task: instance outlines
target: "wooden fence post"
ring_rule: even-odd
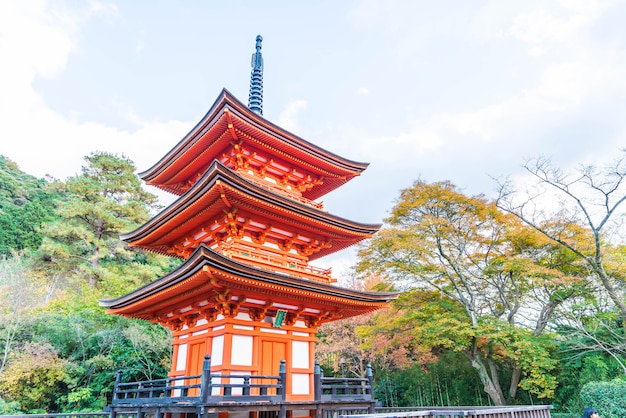
[[[370,397],[371,401],[370,405],[368,409],[368,413],[373,414],[375,413],[375,403],[373,385],[373,375],[372,368],[371,364],[368,364],[366,370],[366,375],[370,389]]]
[[[113,401],[114,400],[120,399],[118,397],[118,389],[122,379],[122,375],[123,371],[122,370],[118,370],[116,376],[114,387],[113,397]]]
[[[209,355],[205,355],[203,365],[200,383],[200,396],[202,405],[207,403],[212,391],[211,384],[211,364]]]
[[[112,404],[110,408],[110,415],[109,413],[110,418],[115,418],[117,417],[117,413],[114,406],[115,402],[118,398],[118,388],[121,383],[123,370],[118,370],[116,374],[116,377],[114,385],[114,389],[112,399]]]
[[[322,401],[322,380],[323,374],[319,362],[316,361],[314,367],[314,400],[318,402]],[[323,414],[323,410],[321,406],[321,403],[317,403],[315,411],[315,418],[322,418]]]
[[[314,400],[317,401],[321,401],[322,397],[322,377],[321,368],[319,362],[316,361],[314,367]]]
[[[279,378],[281,389],[281,404],[279,412],[278,418],[286,418],[287,413],[286,409],[285,400],[286,402],[287,382],[286,363],[285,359],[281,359],[280,363],[279,372]]]

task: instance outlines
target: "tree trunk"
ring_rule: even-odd
[[[104,220],[99,218],[96,233],[96,238],[94,246],[93,254],[91,262],[91,266],[94,270],[98,267],[99,263],[99,244],[98,244],[101,240],[104,233]],[[97,284],[96,275],[92,274],[88,279],[89,285],[95,288]]]
[[[622,299],[618,294],[608,274],[604,270],[603,266],[599,265],[597,268],[598,275],[611,300],[615,303],[620,313],[620,317],[622,321],[622,327],[624,332],[626,333],[626,305]]]
[[[510,383],[509,394],[510,398],[515,399],[516,397],[517,392],[521,376],[521,372],[522,372],[520,368],[516,366],[513,370]]]
[[[470,361],[470,364],[477,370],[480,379],[483,384],[484,390],[496,406],[502,406],[506,405],[506,399],[505,399],[501,389],[494,381],[490,375],[485,365],[480,357],[477,353],[468,352],[467,355]]]

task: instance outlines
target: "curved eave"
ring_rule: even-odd
[[[191,172],[193,168],[206,167],[223,151],[224,147],[218,146],[211,152],[215,155],[203,155],[200,162],[198,155],[207,149],[203,146],[201,151],[194,146],[205,137],[209,138],[209,144],[214,145],[216,141],[229,141],[223,138],[228,123],[224,116],[225,111],[230,112],[232,119],[258,146],[263,146],[268,150],[272,150],[286,159],[307,166],[314,174],[317,169],[324,178],[324,184],[314,187],[305,193],[307,198],[315,199],[337,188],[365,170],[370,164],[349,160],[316,146],[268,121],[250,110],[224,88],[209,111],[193,129],[156,164],[139,175],[146,183],[178,195],[184,193],[179,184],[171,180],[180,174],[179,164],[184,166],[183,171],[190,171],[185,177],[192,178],[199,173]],[[212,128],[218,130],[211,133]]]
[[[174,228],[200,213],[200,209],[192,207],[218,187],[227,186],[228,190],[234,190],[249,199],[254,200],[255,204],[271,213],[276,213],[298,222],[303,228],[325,232],[329,235],[344,236],[343,241],[337,242],[330,248],[323,249],[317,253],[311,255],[310,260],[322,257],[348,247],[362,240],[370,237],[381,228],[381,224],[364,224],[350,221],[288,198],[251,183],[215,160],[202,177],[182,196],[142,226],[131,232],[120,235],[121,239],[133,245],[137,245],[158,252],[164,253],[164,249],[159,247],[151,248],[149,244],[171,232]],[[203,206],[201,210],[207,213],[209,208]],[[160,229],[164,227],[168,230]],[[181,218],[174,221],[177,217]]]
[[[330,305],[334,302],[338,301],[347,306],[352,306],[362,312],[378,309],[399,296],[397,292],[363,292],[297,278],[252,267],[223,256],[201,244],[194,252],[185,263],[175,270],[164,276],[120,298],[99,300],[100,305],[108,309],[110,313],[139,317],[136,312],[148,310],[154,300],[173,300],[181,294],[193,294],[193,287],[199,287],[202,283],[190,281],[206,268],[216,270],[222,274],[256,283],[259,289],[264,289],[268,295],[272,295],[272,289],[280,289],[284,292],[299,294],[311,300],[315,300],[324,305]]]

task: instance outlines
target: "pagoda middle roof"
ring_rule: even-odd
[[[216,160],[187,192],[135,231],[120,235],[121,239],[131,244],[167,255],[173,245],[196,233],[201,229],[210,227],[216,218],[223,216],[226,209],[237,207],[237,216],[253,215],[268,220],[274,227],[288,231],[296,231],[304,236],[325,237],[330,240],[329,244],[310,256],[311,260],[339,251],[373,235],[382,226],[378,224],[365,224],[352,221],[336,216],[307,204],[299,202],[281,194],[264,188],[248,180]]]
[[[194,252],[182,265],[168,274],[117,299],[100,299],[100,305],[109,309],[109,313],[156,321],[166,312],[188,306],[197,306],[207,299],[216,288],[229,289],[229,293],[250,298],[270,299],[275,302],[288,303],[301,303],[322,312],[330,310],[341,313],[341,317],[349,317],[379,309],[398,296],[398,292],[364,292],[298,278],[283,274],[264,270],[236,261],[214,251],[202,244]]]
[[[295,167],[302,167],[323,181],[302,193],[305,198],[314,200],[330,192],[358,175],[367,168],[369,164],[349,160],[321,148],[270,122],[254,112],[238,100],[224,88],[210,109],[191,131],[160,160],[152,167],[138,175],[148,184],[153,185],[180,196],[185,190],[185,183],[194,180],[207,169],[214,160],[218,159],[233,140],[234,131],[238,132],[239,138],[249,142],[266,153],[288,162]]]

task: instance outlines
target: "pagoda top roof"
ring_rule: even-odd
[[[240,214],[246,213],[264,216],[271,214],[273,226],[287,230],[295,228],[303,234],[318,238],[327,237],[332,245],[322,248],[309,258],[314,259],[339,251],[373,235],[380,228],[381,224],[365,224],[347,220],[307,204],[295,201],[290,198],[262,187],[239,175],[218,161],[214,161],[211,165],[186,193],[143,225],[131,232],[120,235],[121,239],[131,244],[166,254],[174,243],[183,241],[211,223],[216,216],[223,216],[225,208],[236,206]]]
[[[253,267],[232,259],[212,250],[204,245],[200,245],[182,265],[168,274],[119,298],[99,300],[100,305],[109,309],[109,313],[120,314],[125,316],[155,321],[160,321],[165,313],[175,309],[188,310],[190,306],[198,309],[211,299],[212,292],[228,288],[228,294],[236,297],[242,304],[247,299],[270,300],[274,303],[300,303],[308,308],[311,316],[315,313],[323,315],[331,311],[340,317],[327,315],[327,319],[338,319],[358,315],[385,307],[389,301],[397,298],[399,292],[364,292],[298,278]],[[300,316],[308,315],[301,311]]]
[[[313,200],[330,192],[358,175],[368,167],[369,163],[351,161],[319,147],[270,122],[250,109],[224,88],[210,109],[191,131],[160,160],[151,168],[139,174],[146,183],[178,195],[184,194],[186,184],[191,183],[209,167],[214,160],[220,159],[225,150],[234,142],[241,141],[247,143],[269,155],[303,169],[322,180],[319,184],[303,192],[304,197]]]

